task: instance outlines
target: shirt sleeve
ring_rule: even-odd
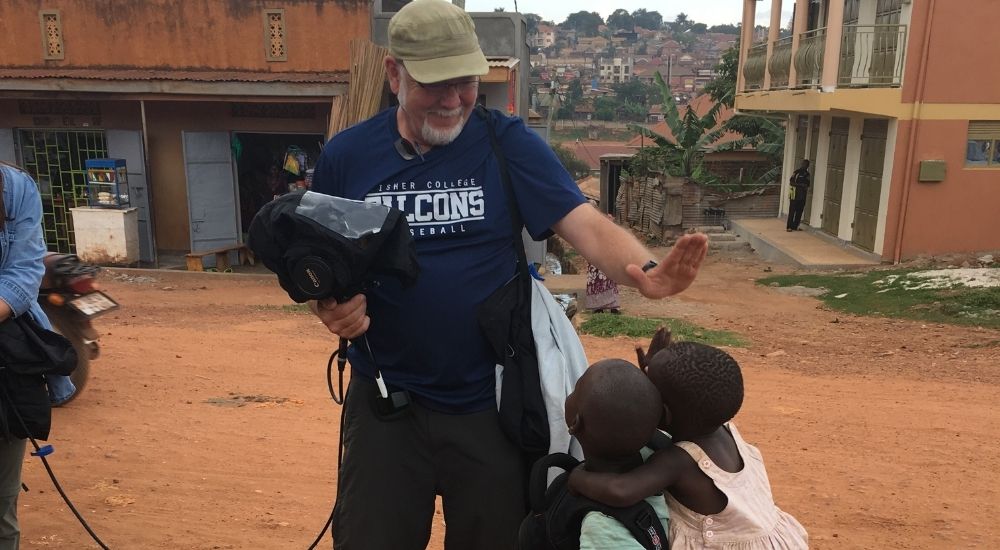
[[[4,186],[5,187],[3,200],[10,196],[10,202],[5,204],[7,217],[5,230],[11,237],[5,245],[9,247],[5,252],[5,258],[0,268],[0,298],[9,305],[15,316],[26,312],[37,297],[44,270],[43,260],[46,250],[41,226],[42,206],[37,187],[28,175],[17,170],[3,170]]]
[[[579,187],[566,170],[550,146],[535,132],[529,128],[517,117],[498,122],[498,140],[502,145],[517,203],[528,231],[535,240],[542,240],[552,235],[552,226],[572,210],[586,201]]]

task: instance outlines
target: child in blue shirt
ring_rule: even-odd
[[[660,420],[662,408],[657,390],[638,367],[624,360],[610,359],[592,364],[578,381],[573,393],[566,398],[565,411],[570,433],[579,441],[586,460],[580,468],[590,472],[625,473],[641,465],[649,452],[643,448],[651,439]],[[580,550],[640,550],[644,548],[621,523],[597,511],[587,513],[582,523],[580,533]],[[668,528],[666,505],[661,494],[655,494],[646,499],[656,513],[666,532]],[[666,541],[662,541],[662,547],[666,549]]]

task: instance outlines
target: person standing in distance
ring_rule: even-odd
[[[529,233],[537,240],[556,232],[615,281],[635,287],[646,297],[657,299],[680,293],[692,283],[707,252],[707,236],[696,234],[683,236],[658,266],[645,246],[589,205],[548,145],[519,119],[494,113],[484,116],[475,113],[480,77],[489,71],[470,15],[445,0],[414,0],[394,15],[388,26],[390,55],[383,60],[390,87],[400,103],[336,135],[326,146],[314,172],[312,191],[393,206],[405,213],[414,239],[421,272],[415,285],[404,290],[394,279],[380,280],[378,286],[341,303],[331,299],[311,303],[312,310],[332,333],[349,339],[365,335],[368,342],[350,347],[352,375],[343,412],[345,448],[333,521],[335,549],[423,549],[429,540],[436,496],[441,494],[446,522],[445,546],[450,550],[508,550],[512,545],[525,509],[525,465],[520,451],[501,431],[497,414],[495,359],[476,318],[477,306],[517,273],[510,212],[487,125],[492,124],[509,169],[517,205]],[[374,382],[376,363],[389,391],[409,394],[409,404],[387,410]]]
[[[786,227],[786,231],[796,231],[801,230],[799,226],[801,222],[806,202],[807,192],[811,182],[811,177],[808,169],[810,165],[810,161],[804,158],[799,168],[794,171],[790,179],[790,201],[789,210]]]

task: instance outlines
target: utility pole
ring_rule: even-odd
[[[546,136],[550,144],[552,141],[552,129],[554,117],[556,112],[559,108],[559,97],[558,82],[554,75],[551,81],[551,98],[549,104],[549,108],[546,127]]]
[[[667,78],[666,83],[668,91],[672,94],[671,82],[672,78],[672,68],[673,54],[668,54],[668,63]]]

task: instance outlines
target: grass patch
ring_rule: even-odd
[[[819,298],[833,309],[859,315],[870,315],[910,319],[920,321],[1000,328],[1000,287],[976,288],[956,284],[941,288],[918,288],[921,279],[911,275],[921,270],[891,270],[831,275],[783,275],[758,279],[757,284],[772,286],[799,286],[828,289]]]
[[[707,329],[679,319],[638,318],[625,315],[616,315],[608,313],[600,313],[592,315],[580,325],[581,332],[601,337],[611,337],[621,335],[632,337],[643,337],[650,338],[661,325],[667,325],[671,330],[672,336],[675,341],[689,341],[702,343],[715,346],[738,347],[747,347],[749,343],[737,334],[728,331]]]
[[[993,341],[981,342],[976,342],[965,344],[960,346],[963,347],[973,349],[979,349],[996,347],[1000,347],[1000,340],[991,340]]]

